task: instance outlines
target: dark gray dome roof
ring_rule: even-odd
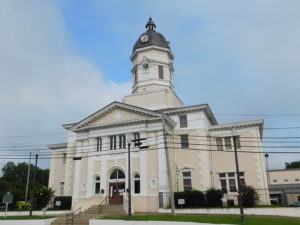
[[[151,18],[149,18],[149,20],[146,25],[147,31],[140,35],[139,39],[136,42],[133,48],[133,52],[137,49],[146,47],[154,45],[155,46],[166,48],[170,49],[169,45],[164,36],[161,34],[155,31],[155,27],[156,27],[155,23],[153,22]],[[143,41],[141,40],[143,35],[147,35],[148,39],[147,41]]]

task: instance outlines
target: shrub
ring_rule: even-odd
[[[49,187],[43,185],[39,185],[37,188],[35,195],[34,202],[34,208],[37,209],[41,209],[47,205],[50,200],[54,195],[53,196],[54,192],[51,188],[47,188]]]
[[[207,206],[221,206],[224,204],[222,204],[223,192],[221,190],[217,190],[217,189],[212,188],[208,190],[205,195],[206,199]]]
[[[55,205],[53,205],[55,209],[67,209],[65,210],[71,209],[72,203],[72,197],[70,196],[58,196],[54,198],[54,202],[52,203]],[[60,206],[59,206],[55,203],[58,201],[60,201]]]
[[[241,187],[241,194],[243,202],[243,205],[246,207],[254,207],[257,203],[258,199],[259,201],[259,196],[257,192],[254,187],[245,185]]]
[[[205,199],[204,195],[201,191],[193,190],[192,191],[176,192],[174,193],[175,203],[176,207],[182,207],[180,206],[182,205],[178,205],[178,199],[185,199],[185,204],[186,205],[181,206],[187,208],[202,207],[205,205]]]

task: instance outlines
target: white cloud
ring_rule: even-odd
[[[0,135],[16,135],[49,133],[53,131],[62,130],[59,125],[70,122],[76,122],[114,100],[118,100],[130,91],[130,83],[119,84],[105,80],[101,70],[78,54],[75,45],[64,24],[64,19],[60,11],[52,1],[27,0],[27,1],[8,0],[0,2],[0,28],[1,32],[0,43]],[[44,143],[56,141],[64,141],[63,137],[55,137],[24,139],[0,138],[2,146],[27,143],[29,144]]]

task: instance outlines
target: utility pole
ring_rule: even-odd
[[[31,196],[31,201],[30,214],[28,215],[32,216],[32,210],[34,206],[35,188],[36,190],[36,173],[37,167],[38,155],[39,151],[37,149],[35,156],[35,164],[33,178],[33,184]]]
[[[267,178],[268,180],[268,185],[270,185],[271,181],[270,183],[270,178],[268,164],[268,160],[269,154],[265,154],[266,162]]]
[[[165,120],[165,116],[166,115],[162,114],[162,119],[163,131],[163,135],[165,150],[166,157],[167,169],[168,178],[170,194],[171,207],[172,215],[175,216],[176,216],[175,208],[174,193],[172,179],[171,174],[171,170],[169,154],[168,148],[166,135]]]
[[[236,139],[239,135],[238,136],[236,130],[233,130],[232,135],[233,133],[233,141],[234,145],[235,159],[236,169],[238,185],[238,196],[240,211],[240,220],[242,224],[244,221],[244,212],[243,205],[242,194],[241,187],[240,176],[239,167],[238,156],[237,152]]]
[[[132,216],[131,209],[131,164],[130,149],[131,144],[129,142],[128,145],[128,217],[131,217]]]
[[[31,160],[31,151],[30,154],[28,167],[27,176],[26,188],[25,195],[25,203],[27,203],[28,193],[29,182],[30,174]]]

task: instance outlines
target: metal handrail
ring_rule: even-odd
[[[101,211],[103,207],[104,206],[106,201],[107,201],[108,197],[109,196],[105,196],[104,198],[99,205],[99,214],[101,214]]]
[[[74,220],[74,216],[75,218],[78,214],[80,219],[81,208],[82,207],[79,208],[75,211],[73,213],[69,214],[66,215],[67,219],[66,223],[67,222],[66,224],[68,225],[69,223],[69,216],[71,216],[71,217],[70,221],[71,219],[71,224],[73,225]],[[79,211],[79,212],[77,215],[76,212],[77,212]]]

